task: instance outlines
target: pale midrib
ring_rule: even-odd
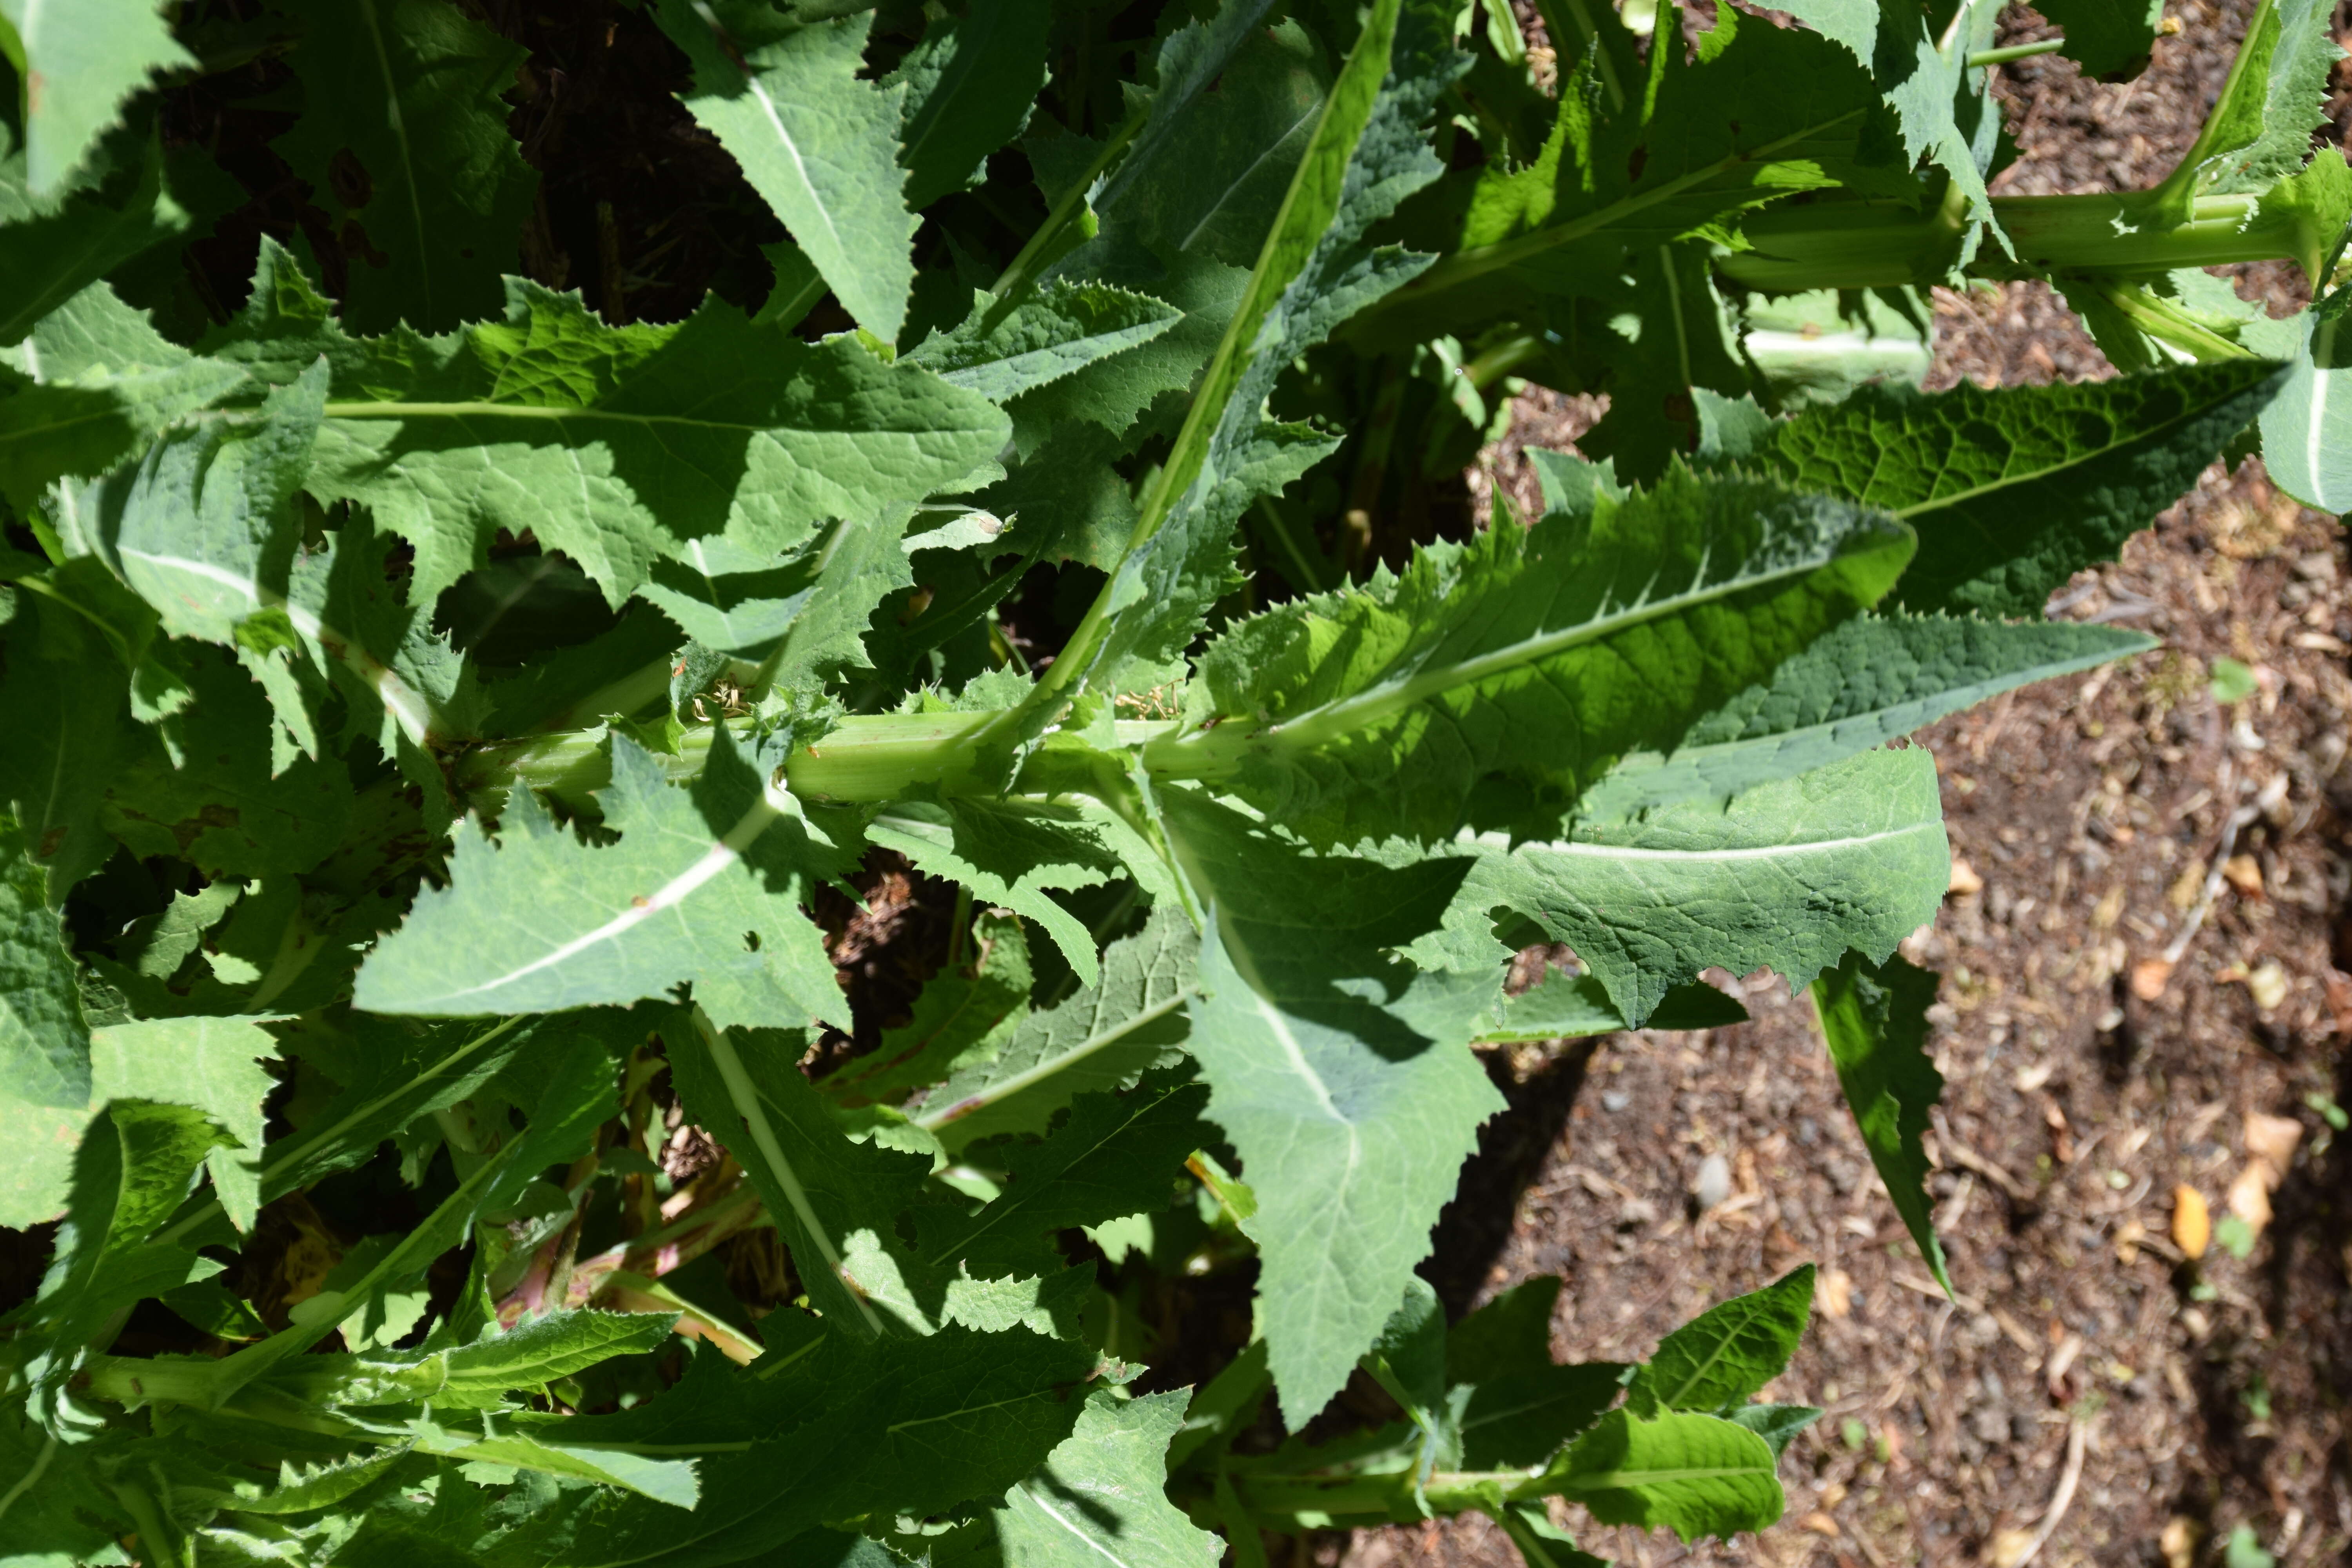
[[[931,1131],[1018,1093],[1110,1047],[1147,1025],[1167,1016],[1189,999],[1192,992],[1190,986],[1181,988],[1164,1000],[1134,1014],[1109,1030],[1087,1037],[1077,1047],[1047,1058],[986,1089],[983,1092],[962,1099],[911,1120],[916,1127]]]
[[[2220,398],[2183,411],[2176,419],[2138,430],[2063,462],[1927,500],[1893,510],[1893,515],[1906,521],[1921,514],[1958,507],[2011,489],[2047,482],[2122,450],[2163,436],[2189,420],[2210,412],[2215,405],[2227,399]]]
[[[1643,598],[1616,613],[1605,614],[1570,628],[1528,638],[1488,653],[1333,700],[1267,728],[1259,738],[1292,746],[1314,747],[1459,687],[1471,685],[1633,626],[1765,586],[1810,574],[1839,559],[1833,551],[1774,572],[1733,576],[1710,588],[1654,600]],[[1214,731],[1196,731],[1181,744],[1196,744]],[[1703,575],[1706,563],[1703,558],[1695,572]]]
[[[501,418],[561,422],[573,420],[627,424],[646,426],[674,426],[719,430],[734,435],[764,433],[778,426],[710,420],[673,414],[634,414],[591,406],[527,405],[489,402],[415,403],[379,400],[329,401],[322,409],[324,418],[343,420],[440,418],[457,420]]]
[[[1758,847],[1686,850],[1642,848],[1570,841],[1537,842],[1524,847],[1547,854],[1612,860],[1648,860],[1687,864],[1706,861],[1769,860],[1801,855],[1831,854],[1866,847],[1925,832],[1940,830],[1942,824],[1938,819],[1908,824],[1872,834],[1830,839]]]
[[[1031,1487],[1016,1488],[1013,1495],[1025,1501],[1044,1514],[1061,1529],[1075,1538],[1089,1552],[1122,1568],[1130,1568],[1129,1560],[1112,1552],[1092,1534],[1081,1529],[1058,1510],[1052,1506]]]
[[[1683,1481],[1734,1479],[1769,1476],[1770,1471],[1748,1466],[1713,1466],[1607,1472],[1562,1479],[1559,1486],[1566,1493],[1640,1489]]]
[[[2332,319],[2318,323],[2315,328],[2308,358],[2314,367],[2306,440],[2306,483],[2315,491],[2315,499],[2331,499],[2318,494],[2325,429],[2325,416],[2328,407],[2326,381],[2316,367],[2332,353],[2338,321]]]
[[[1189,251],[1201,235],[1224,208],[1235,192],[1297,135],[1302,128],[1319,119],[1323,107],[1320,98],[1296,120],[1227,185],[1196,224],[1176,246],[1178,252]]]
[[[792,163],[793,174],[808,197],[812,208],[824,226],[825,237],[836,257],[845,263],[850,256],[821,194],[811,180],[793,137],[784,126],[772,100],[757,76],[748,74],[745,80]]]
[[[787,1202],[818,1251],[830,1276],[846,1291],[870,1331],[878,1336],[884,1329],[878,1316],[847,1276],[844,1258],[816,1215],[795,1171],[783,1151],[767,1115],[764,1103],[724,1030],[715,1027],[698,1007],[695,1019],[729,1092],[753,1142],[784,1191]]]

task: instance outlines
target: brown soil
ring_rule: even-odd
[[[2035,1563],[2215,1563],[2239,1525],[2284,1563],[2331,1563],[2352,1554],[2352,1143],[2321,1112],[2352,1098],[2352,978],[2338,971],[2352,794],[2346,757],[2352,579],[2336,524],[2281,498],[2252,466],[2232,479],[2219,468],[2108,566],[2053,598],[2053,614],[2141,627],[2164,646],[2109,670],[2024,691],[1926,731],[1943,777],[1957,884],[1940,919],[1905,950],[1945,976],[1930,1047],[1948,1082],[1930,1152],[1958,1304],[1936,1291],[1868,1164],[1802,1002],[1769,975],[1718,979],[1746,999],[1753,1023],[1697,1035],[1637,1034],[1495,1066],[1515,1109],[1491,1129],[1475,1183],[1525,1181],[1508,1225],[1443,1226],[1436,1271],[1457,1309],[1539,1272],[1564,1277],[1554,1351],[1570,1359],[1633,1357],[1703,1307],[1811,1260],[1823,1269],[1814,1331],[1770,1396],[1825,1405],[1829,1415],[1789,1450],[1789,1514],[1758,1539],[1688,1547],[1632,1531],[1580,1530],[1586,1548],[1632,1563],[2011,1563],[2054,1500],[2079,1434],[2079,1477]],[[1996,188],[2023,194],[2154,182],[2189,140],[2243,26],[2244,6],[2193,4],[2135,84],[2090,84],[2053,56],[2003,68],[2022,158]],[[2110,374],[2069,312],[2040,285],[1939,298],[1936,384],[2037,382]],[[2194,1187],[2219,1220],[2262,1141],[2285,1131],[2251,1117],[2284,1117],[2300,1137],[2246,1258],[2216,1241],[2196,1267],[2171,1242],[2176,1187]],[[1351,1568],[1516,1562],[1500,1531],[1470,1519],[1360,1533],[1344,1557]],[[1538,393],[1473,486],[1533,496],[1520,449],[1571,438],[1593,411]],[[1687,1205],[1701,1159],[1720,1152],[1733,1163],[1734,1196],[1696,1219]],[[2224,705],[2210,682],[2220,658],[2252,668],[2254,694]],[[2283,267],[2241,281],[2249,297],[2290,298],[2301,279]]]

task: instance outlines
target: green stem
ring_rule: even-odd
[[[1967,67],[1976,68],[2009,63],[2016,60],[2059,52],[2066,47],[2067,40],[2062,37],[1973,52],[1968,57]]]
[[[1002,300],[1028,286],[1051,260],[1065,230],[1084,207],[1088,189],[1140,131],[1148,115],[1148,107],[1129,115],[1082,174],[1058,198],[1044,222],[998,279],[992,291]]]

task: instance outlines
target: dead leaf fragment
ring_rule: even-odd
[[[2248,1112],[2244,1121],[2244,1140],[2249,1154],[2266,1162],[2274,1171],[2273,1187],[2283,1181],[2305,1131],[2301,1122],[2292,1118],[2277,1116],[2257,1110]]]
[[[1825,1512],[1816,1511],[1807,1514],[1801,1522],[1802,1528],[1809,1531],[1826,1537],[1835,1538],[1841,1535],[1840,1528],[1834,1519]]]
[[[2264,892],[2263,878],[2259,862],[2252,854],[2240,854],[2231,857],[2223,863],[2222,873],[2224,878],[2241,895],[2251,898],[2261,898]]]
[[[2265,962],[2243,977],[2249,992],[2258,1009],[2266,1013],[2274,1010],[2286,999],[2290,983],[2283,966],[2275,962]]]
[[[2210,1238],[2210,1217],[2206,1201],[2195,1187],[2183,1184],[2174,1188],[2171,1238],[2186,1258],[2193,1261],[2201,1258],[2209,1247]]]
[[[1991,1568],[2017,1568],[2032,1555],[2040,1542],[2033,1531],[2009,1527],[1997,1532],[1986,1547],[1986,1560]]]
[[[2128,1268],[2137,1262],[2141,1244],[2147,1234],[2145,1226],[2137,1218],[2126,1220],[2118,1228],[2115,1240],[2116,1254],[2120,1264]]]
[[[2226,1201],[2230,1211],[2259,1235],[2272,1218],[2269,1194],[2273,1185],[2270,1170],[2264,1161],[2251,1161],[2231,1185]]]
[[[2101,931],[2112,928],[2121,917],[2126,891],[2118,885],[2103,896],[2095,907],[2091,917],[2093,925]]]
[[[2140,961],[2132,970],[2130,984],[2135,996],[2143,1002],[2154,1002],[2163,997],[2173,966],[2171,963],[2161,958],[2152,958]]]
[[[2159,1536],[2159,1549],[2168,1568],[2191,1568],[2198,1542],[2199,1531],[2195,1521],[2186,1516],[2175,1515],[2168,1521]]]
[[[1984,885],[1983,879],[1973,868],[1965,858],[1955,855],[1951,861],[1948,893],[1953,896],[1966,896],[1980,892]]]
[[[1850,1315],[1852,1308],[1852,1279],[1843,1269],[1831,1268],[1821,1276],[1816,1288],[1816,1301],[1824,1314],[1832,1319],[1843,1319]]]

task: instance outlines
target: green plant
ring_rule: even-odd
[[[1933,26],[1822,7],[1788,31],[1725,10],[1688,50],[1666,6],[1647,42],[1606,9],[1543,7],[1566,74],[1550,95],[1512,15],[1401,0],[1097,10],[1032,0],[918,10],[668,0],[625,21],[790,236],[676,322],[612,321],[516,270],[540,194],[499,101],[525,51],[444,0],[1,8],[19,82],[0,235],[5,570],[0,1223],[62,1221],[47,1278],[6,1319],[0,1562],[630,1563],[1060,1561],[1259,1562],[1259,1532],[1485,1510],[1537,1564],[1581,1562],[1546,1500],[1689,1536],[1759,1528],[1779,1516],[1778,1453],[1816,1412],[1756,1401],[1807,1321],[1809,1268],[1696,1319],[1641,1367],[1552,1363],[1549,1279],[1519,1287],[1449,1328],[1416,1266],[1496,1096],[1470,1046],[1736,1019],[1699,971],[1773,969],[1814,996],[1866,1145],[1939,1278],[1923,1184],[1930,977],[1888,954],[1937,910],[1949,873],[1931,759],[1889,742],[1980,698],[2149,647],[2137,634],[2041,619],[2048,593],[2143,526],[2294,386],[2330,419],[2326,352],[2270,363],[2262,322],[2186,330],[2203,262],[2284,254],[2324,273],[2348,202],[2341,161],[2304,163],[2322,13],[2268,5],[2192,168],[2158,192],[2096,204],[1990,200],[1989,5]],[[1904,299],[1847,300],[1857,363],[1743,351],[1741,289],[1887,288],[1967,269],[2053,272],[2108,343],[2210,359],[2088,386],[1916,397],[1873,382]],[[962,890],[902,1022],[849,995],[812,910],[866,898],[882,857]],[[1444,489],[1528,380],[1611,395],[1590,455],[1540,454],[1546,516],[1449,526]],[[214,286],[230,211],[269,213],[171,128],[195,92],[260,88],[299,216],[262,239],[242,305]],[[1163,1350],[1135,1301],[1149,1278],[1255,1271],[1254,1332],[1202,1347],[1199,1389],[1130,1387]],[[1392,1418],[1310,1443],[1297,1433],[1360,1373]],[[1538,941],[1572,947],[1581,967],[1507,997],[1507,959]],[[2147,47],[2095,13],[2077,46],[2105,69]]]

